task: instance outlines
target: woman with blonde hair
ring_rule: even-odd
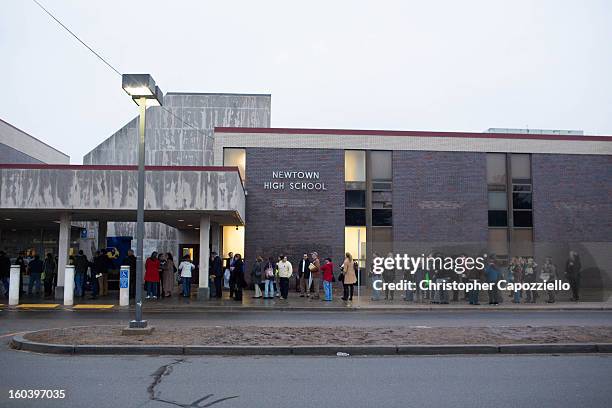
[[[344,291],[343,295],[342,300],[347,301],[352,301],[353,295],[353,289],[354,285],[357,281],[353,258],[351,254],[347,252],[342,266],[343,274],[343,285]]]

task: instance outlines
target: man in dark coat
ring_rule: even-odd
[[[9,291],[10,272],[11,266],[11,262],[9,258],[4,251],[0,251],[0,279],[4,287],[6,294],[6,296],[8,299]]]
[[[74,262],[75,268],[75,287],[77,297],[82,297],[84,294],[84,287],[87,271],[90,266],[90,262],[89,261],[82,250],[79,250]]]
[[[222,263],[221,259],[216,252],[212,252],[211,254],[210,275],[214,275],[215,297],[220,298],[222,297],[222,293],[223,273]]]
[[[579,295],[581,272],[581,263],[579,255],[576,251],[570,251],[568,260],[566,263],[566,275],[571,288],[572,294],[572,301],[579,301]]]
[[[296,291],[301,291],[300,297],[304,297],[305,293],[309,293],[308,283],[310,276],[310,272],[309,267],[311,263],[310,258],[309,260],[308,254],[305,253],[299,263],[297,272],[296,277]]]

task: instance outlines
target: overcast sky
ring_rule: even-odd
[[[121,72],[150,72],[164,91],[254,93],[272,93],[272,127],[286,127],[467,131],[482,131],[490,127],[581,129],[590,134],[612,134],[612,1],[492,1],[297,1],[86,1],[40,0],[45,6]],[[137,114],[137,107],[121,89],[120,77],[84,48],[30,0],[1,0],[0,5],[0,118],[70,155],[72,163],[81,163],[84,155]]]

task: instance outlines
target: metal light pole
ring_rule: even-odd
[[[145,183],[145,130],[146,108],[149,106],[162,106],[163,94],[153,79],[149,74],[124,74],[122,77],[122,84],[123,88],[139,106],[139,112],[138,173],[137,202],[137,226],[136,230],[137,248],[136,254],[137,260],[136,264],[135,319],[130,321],[129,326],[130,329],[143,329],[147,328],[147,321],[142,319],[142,287],[144,267],[143,241],[144,239],[144,205]]]

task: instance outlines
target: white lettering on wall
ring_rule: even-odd
[[[317,171],[298,171],[274,170],[272,173],[272,179],[306,180],[320,180],[320,173]],[[320,181],[293,181],[288,183],[288,189],[293,190],[318,191],[323,191],[327,190],[325,183]],[[264,190],[285,190],[285,182],[277,181],[266,181],[264,184]]]

